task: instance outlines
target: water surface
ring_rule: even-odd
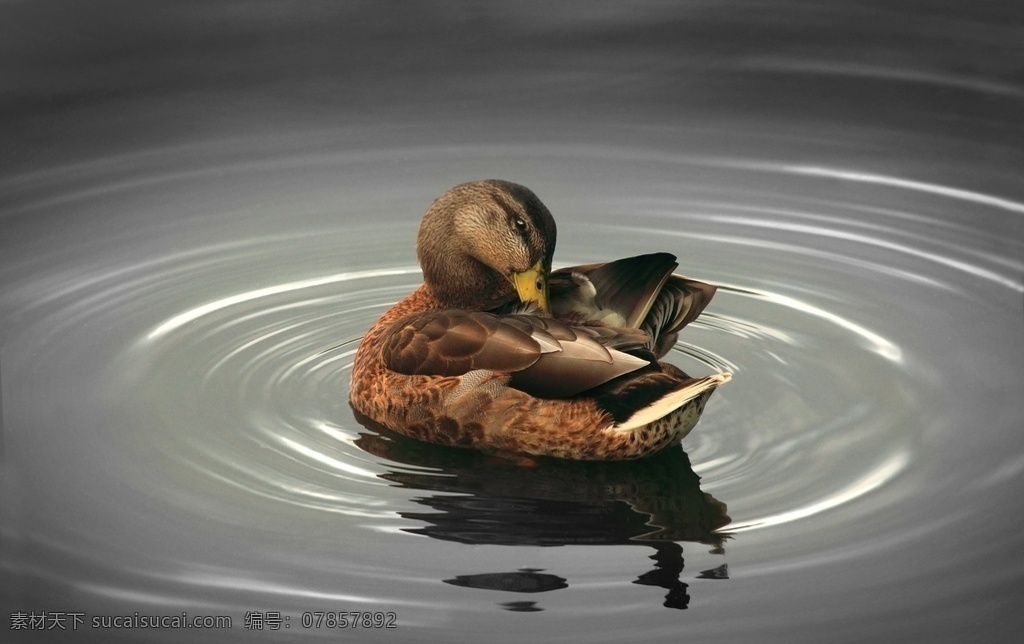
[[[1024,190],[1021,186],[1021,15],[1012,8],[856,3],[768,15],[746,3],[595,5],[521,13],[495,5],[446,4],[390,13],[313,3],[179,3],[14,3],[0,5],[5,153],[0,161],[0,383],[2,387],[2,614],[82,612],[87,622],[63,641],[181,641],[182,630],[91,628],[92,617],[108,615],[228,615],[232,630],[188,630],[195,641],[334,639],[358,634],[303,624],[303,613],[347,611],[394,613],[396,629],[361,627],[360,639],[386,641],[678,641],[682,636],[710,641],[1001,640],[1022,626],[1021,510],[1024,355]],[[481,177],[503,177],[533,187],[560,224],[556,266],[664,250],[680,256],[680,272],[723,285],[706,314],[684,332],[669,359],[690,373],[734,371],[682,447],[632,463],[519,463],[411,442],[356,419],[346,400],[352,357],[365,328],[421,281],[413,249],[419,217],[435,196],[455,183]],[[251,613],[282,616],[281,631],[245,629]],[[10,632],[21,641],[52,641],[52,632]]]

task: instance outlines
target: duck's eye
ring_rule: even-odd
[[[516,228],[521,231],[526,231],[526,222],[522,218],[518,218],[514,220]]]

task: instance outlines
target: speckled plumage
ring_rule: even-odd
[[[354,359],[350,403],[361,414],[407,436],[439,444],[585,460],[638,458],[677,443],[696,424],[713,389],[730,378],[727,373],[694,380],[672,365],[656,360],[670,348],[678,330],[699,315],[716,291],[713,286],[670,274],[677,264],[672,256],[662,253],[550,272],[556,225],[544,205],[524,186],[492,180],[458,185],[432,203],[421,226],[417,247],[426,282],[384,314],[365,335]],[[530,276],[516,284],[516,274]]]

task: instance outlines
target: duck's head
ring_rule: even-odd
[[[550,212],[531,190],[521,185],[499,180],[485,180],[461,184],[449,190],[435,200],[423,217],[418,236],[417,255],[424,274],[424,281],[444,306],[452,308],[478,308],[516,297],[524,303],[531,303],[548,313],[547,281],[556,242],[556,226]]]

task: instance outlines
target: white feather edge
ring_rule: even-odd
[[[731,380],[732,374],[728,372],[724,372],[704,377],[679,390],[672,391],[651,404],[635,412],[632,416],[621,423],[615,424],[607,429],[613,431],[631,431],[647,425],[669,414],[707,390],[717,387]]]

